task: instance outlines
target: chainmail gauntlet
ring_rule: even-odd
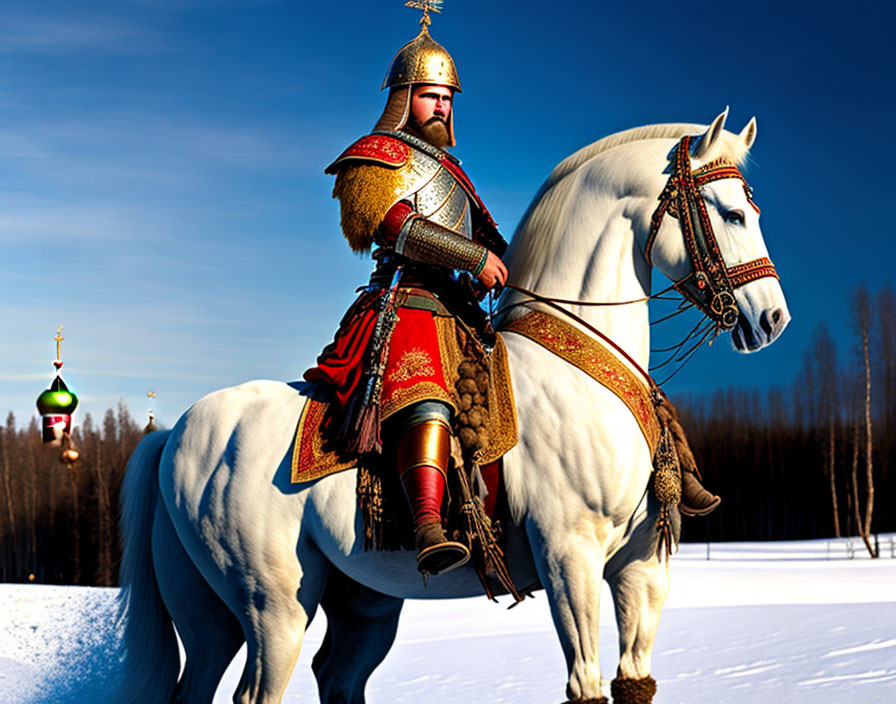
[[[472,272],[474,276],[478,276],[484,268],[488,253],[487,249],[445,227],[420,217],[410,217],[404,224],[396,242],[395,252],[411,260],[427,264],[468,271]]]

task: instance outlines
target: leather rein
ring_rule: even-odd
[[[676,146],[672,159],[672,172],[658,199],[659,203],[651,218],[651,224],[643,254],[648,265],[652,267],[651,251],[663,219],[666,214],[678,220],[691,264],[691,272],[659,293],[632,301],[612,302],[595,302],[548,297],[507,282],[504,287],[515,290],[564,314],[606,342],[629,362],[645,379],[651,389],[659,390],[659,385],[630,355],[604,333],[561,305],[608,306],[625,305],[647,301],[675,289],[695,305],[716,324],[717,333],[730,330],[737,324],[739,314],[733,290],[760,278],[769,277],[779,278],[774,266],[767,256],[729,267],[725,263],[717,242],[701,190],[705,184],[721,179],[736,178],[742,182],[747,199],[756,212],[761,211],[752,199],[752,190],[737,167],[725,161],[712,162],[692,172],[690,165],[691,136],[684,136]],[[525,304],[521,301],[509,307]]]

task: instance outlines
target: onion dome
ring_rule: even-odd
[[[61,376],[56,376],[49,389],[44,390],[39,396],[36,403],[38,411],[42,415],[50,415],[54,414],[71,415],[78,406],[79,400],[76,394],[68,389]]]
[[[79,401],[77,395],[67,387],[60,374],[63,363],[61,358],[62,326],[60,326],[55,337],[57,354],[53,364],[56,370],[56,376],[48,389],[44,390],[39,396],[36,402],[37,407],[42,419],[42,435],[43,443],[59,447],[66,439],[70,445],[70,435],[72,427],[72,415],[77,407]],[[73,449],[74,455],[73,459],[68,460],[60,458],[68,467],[77,460],[78,455],[77,451]]]

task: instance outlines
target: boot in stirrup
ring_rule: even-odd
[[[450,430],[443,420],[427,420],[412,427],[399,440],[397,450],[397,462],[403,486],[413,514],[416,540],[418,570],[424,574],[435,575],[442,574],[463,565],[469,560],[470,554],[466,546],[458,542],[448,540],[441,525],[441,506],[445,491],[445,470],[449,464]]]
[[[679,509],[682,514],[689,516],[703,516],[708,514],[720,504],[721,498],[706,490],[701,484],[695,469],[681,467],[682,493]]]

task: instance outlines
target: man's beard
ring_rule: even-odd
[[[410,128],[412,132],[437,148],[443,149],[451,145],[449,131],[446,122],[438,117],[431,117],[425,124],[421,125],[415,120],[409,121],[405,128]]]

